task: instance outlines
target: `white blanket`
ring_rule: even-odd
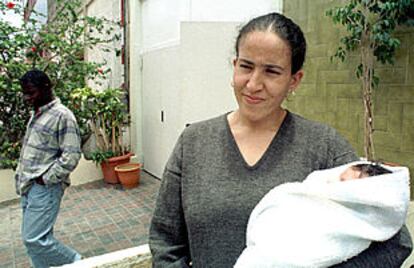
[[[353,180],[340,182],[338,178],[340,173],[351,165],[367,162],[359,161],[335,168],[311,173],[303,183],[287,183],[274,188],[260,201],[251,214],[247,229],[247,246],[236,263],[236,268],[251,267],[265,268],[270,267],[327,267],[344,261],[357,255],[368,247],[372,241],[384,241],[396,234],[405,222],[409,201],[409,170],[404,167],[387,167],[393,173]]]

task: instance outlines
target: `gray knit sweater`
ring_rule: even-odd
[[[232,135],[225,115],[189,126],[181,135],[168,162],[164,173],[150,230],[150,247],[153,255],[154,267],[187,267],[190,260],[195,267],[229,268],[233,266],[245,246],[245,234],[249,216],[253,208],[270,189],[285,182],[302,181],[312,170],[331,168],[357,159],[353,149],[335,130],[325,125],[307,120],[295,114],[288,113],[277,134],[260,160],[253,166],[249,166],[243,158]],[[344,264],[348,267],[398,267],[411,251],[411,241],[405,232],[403,239],[399,237],[389,242],[375,245],[375,252],[371,252],[366,258],[356,258]],[[375,263],[375,255],[382,255],[381,263]]]

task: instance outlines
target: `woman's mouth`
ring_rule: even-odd
[[[252,104],[252,105],[261,103],[264,99],[262,98],[257,97],[248,95],[243,95],[243,96],[245,100],[248,104]]]

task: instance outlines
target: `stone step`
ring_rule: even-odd
[[[123,267],[134,268],[151,268],[151,256],[148,244],[145,244],[140,246],[117,251],[81,260],[71,264],[60,266],[62,268],[91,268],[95,267],[104,268],[119,268]]]

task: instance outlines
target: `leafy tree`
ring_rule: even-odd
[[[0,168],[15,168],[18,160],[22,139],[25,132],[25,126],[30,115],[30,110],[23,101],[22,95],[18,79],[28,70],[35,68],[45,71],[54,83],[54,91],[64,104],[74,112],[80,126],[82,135],[85,139],[90,133],[87,122],[89,120],[88,115],[77,109],[70,100],[71,93],[74,89],[85,87],[88,81],[103,81],[111,70],[105,67],[106,62],[91,62],[84,59],[84,48],[97,49],[108,52],[112,51],[119,56],[120,50],[114,47],[113,43],[120,40],[120,24],[104,18],[99,18],[82,15],[82,0],[57,0],[58,8],[53,20],[43,25],[39,20],[40,14],[17,26],[5,20],[5,15],[14,13],[23,17],[23,7],[18,3],[0,1],[0,11],[3,15],[0,20]]]
[[[127,114],[128,107],[124,100],[125,92],[120,88],[109,88],[99,91],[86,87],[76,89],[72,92],[71,97],[75,105],[84,113],[89,115],[89,123],[95,139],[96,145],[96,150],[92,151],[89,158],[98,164],[111,157],[124,155],[128,153],[130,148],[124,143],[124,134],[130,123],[130,118],[128,112]]]
[[[340,23],[345,27],[347,32],[340,40],[341,44],[338,48],[334,56],[344,62],[348,53],[354,51],[359,51],[360,59],[355,71],[357,77],[361,80],[364,106],[364,128],[365,132],[364,143],[365,157],[369,160],[374,160],[373,135],[373,123],[372,102],[371,98],[373,89],[379,85],[379,77],[375,75],[375,61],[384,64],[393,64],[395,52],[400,45],[400,40],[393,35],[398,26],[405,25],[414,26],[414,0],[352,0],[347,2],[344,6],[331,9],[327,11],[327,15],[331,17],[334,23]]]

